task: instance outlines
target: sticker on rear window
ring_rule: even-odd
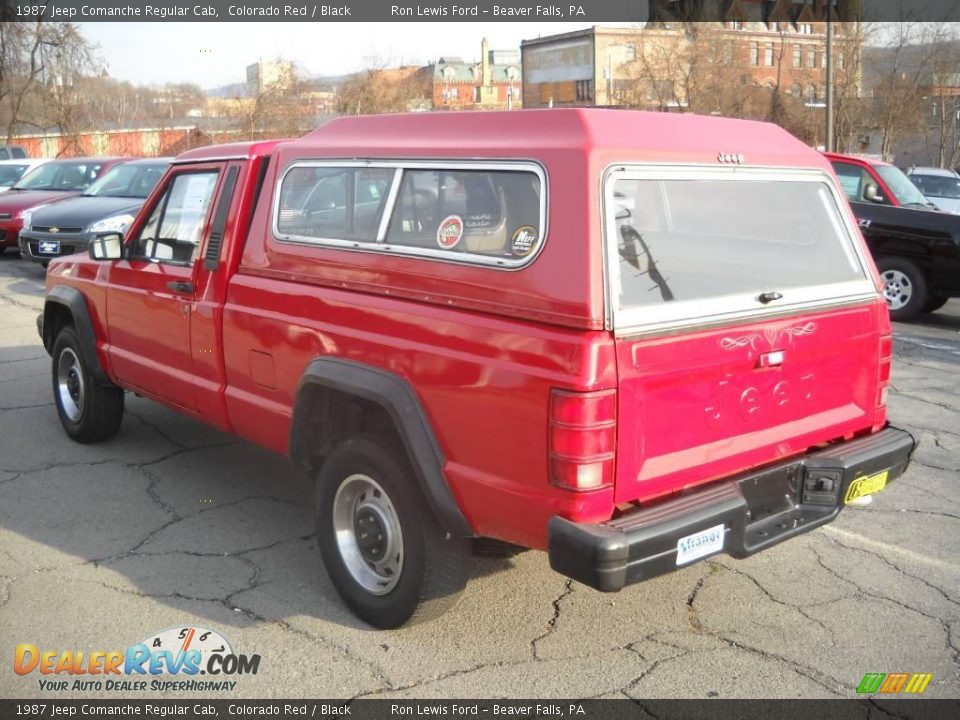
[[[725,525],[721,524],[705,530],[680,538],[677,543],[677,550],[676,565],[683,565],[716,553],[723,550]]]
[[[534,248],[538,237],[537,229],[528,225],[519,228],[513,233],[512,238],[511,250],[513,255],[520,257],[528,256]]]
[[[457,215],[450,215],[443,219],[438,228],[437,233],[437,242],[441,249],[452,249],[459,243],[463,235],[464,227],[463,219]]]

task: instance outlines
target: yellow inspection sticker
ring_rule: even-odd
[[[877,493],[885,488],[890,470],[884,470],[884,471],[868,476],[855,479],[850,485],[848,489],[844,501],[846,505],[859,498]]]

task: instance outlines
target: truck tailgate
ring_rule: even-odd
[[[873,303],[730,327],[667,336],[623,338],[617,340],[619,387],[617,472],[615,498],[618,503],[652,499],[805,451],[814,445],[872,427],[878,403],[879,342],[883,324],[876,315],[883,310]]]

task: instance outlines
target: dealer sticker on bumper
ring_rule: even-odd
[[[851,482],[844,499],[846,505],[858,499],[881,491],[885,486],[890,472],[886,470],[875,474],[858,478]]]
[[[678,540],[676,563],[679,566],[716,553],[723,549],[724,541],[725,526],[721,524],[684,537]]]

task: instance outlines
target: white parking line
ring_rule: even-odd
[[[920,346],[929,349],[948,352],[952,354],[960,356],[960,348],[955,344],[947,344],[928,342],[907,337],[895,335],[896,341]]]
[[[874,540],[865,536],[838,528],[828,524],[823,529],[833,534],[876,549],[881,549],[892,554],[899,555],[912,561],[955,572],[960,572],[960,566],[935,558],[920,554],[895,545]]]

